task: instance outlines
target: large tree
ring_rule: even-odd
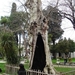
[[[30,69],[35,70],[33,69],[43,71],[46,73],[50,74],[54,74],[55,75],[56,73],[53,66],[51,59],[51,56],[49,50],[50,52],[48,44],[48,30],[47,32],[48,28],[47,22],[48,24],[46,17],[43,15],[42,10],[41,4],[41,0],[27,0],[25,5],[29,8],[30,18],[30,33],[31,37],[30,42],[31,49],[30,47],[31,53],[30,68]]]

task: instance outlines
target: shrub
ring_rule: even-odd
[[[18,52],[17,54],[18,49],[18,45],[17,47],[13,33],[7,32],[8,33],[4,33],[2,37],[2,47],[3,47],[5,52],[6,58],[8,64],[18,64],[19,63],[18,56]]]

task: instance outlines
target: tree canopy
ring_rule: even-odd
[[[59,53],[64,53],[68,54],[70,52],[74,52],[75,50],[75,42],[73,40],[69,39],[67,40],[65,37],[64,39],[60,39],[58,42],[58,44],[57,42],[55,46],[56,47],[52,46],[51,51],[52,52],[54,52],[53,50],[54,50],[55,47],[55,51],[56,52]]]
[[[54,45],[56,40],[57,39],[62,35],[63,31],[61,28],[61,24],[62,18],[61,14],[58,12],[58,8],[50,6],[49,7],[48,5],[47,10],[43,10],[44,15],[45,15],[48,20],[49,31],[48,29],[50,35],[51,34],[52,35],[51,39]]]

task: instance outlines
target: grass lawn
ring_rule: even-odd
[[[72,62],[75,63],[75,58],[72,58]]]
[[[75,68],[71,68],[63,67],[55,67],[55,68],[58,72],[62,72],[63,73],[75,70]]]
[[[52,59],[53,64],[56,64],[57,59],[56,61],[56,59]],[[60,63],[64,62],[64,59],[60,59]],[[72,62],[75,63],[75,58],[72,58]]]
[[[29,64],[27,63],[24,65],[25,69],[29,69]]]
[[[0,63],[0,67],[2,70],[1,74],[2,73],[6,72],[5,71],[5,63]]]

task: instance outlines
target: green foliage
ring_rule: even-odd
[[[25,69],[29,69],[29,63],[27,63],[24,65]]]
[[[9,18],[9,28],[14,31],[16,31],[17,30],[18,31],[23,30],[21,29],[23,25],[24,26],[23,22],[24,23],[26,24],[26,13],[22,12],[14,12],[12,15],[12,12]],[[25,26],[26,26],[27,25],[25,25]],[[19,29],[20,30],[18,30],[18,29]]]
[[[70,50],[68,51],[73,52],[75,51],[75,42],[73,40],[69,39],[68,38],[69,48]]]
[[[19,62],[17,52],[18,48],[15,43],[13,34],[8,32],[8,33],[3,34],[2,39],[2,47],[4,48],[6,56],[7,62],[9,64],[18,64]]]
[[[22,21],[19,20],[21,20],[19,15],[20,14],[16,12],[12,14],[11,14],[9,18],[10,20],[9,24],[9,28],[12,30],[16,30],[18,27],[19,29],[22,24]]]
[[[55,49],[56,51],[57,52],[62,53],[66,53],[66,54],[70,52],[74,52],[75,50],[75,42],[73,40],[69,39],[67,41],[66,37],[65,39],[58,40],[60,41],[54,46],[52,44],[51,49],[52,53]]]
[[[1,43],[0,45],[0,58],[4,58],[5,54],[5,52],[3,48],[1,47]]]
[[[7,64],[3,63],[0,63],[0,67],[2,70],[1,74],[2,73],[5,73],[5,65]]]
[[[6,25],[4,26],[8,25],[9,21],[9,17],[8,17],[4,16],[6,17],[1,17],[1,19],[0,23]]]
[[[48,41],[50,47],[51,39],[52,35],[50,34],[48,34]]]
[[[75,68],[70,67],[72,68],[62,67],[55,67],[55,69],[59,72],[65,73],[66,72],[74,71],[75,69]]]
[[[55,45],[51,45],[50,47],[52,47],[50,49],[51,53],[57,53],[57,51]]]

